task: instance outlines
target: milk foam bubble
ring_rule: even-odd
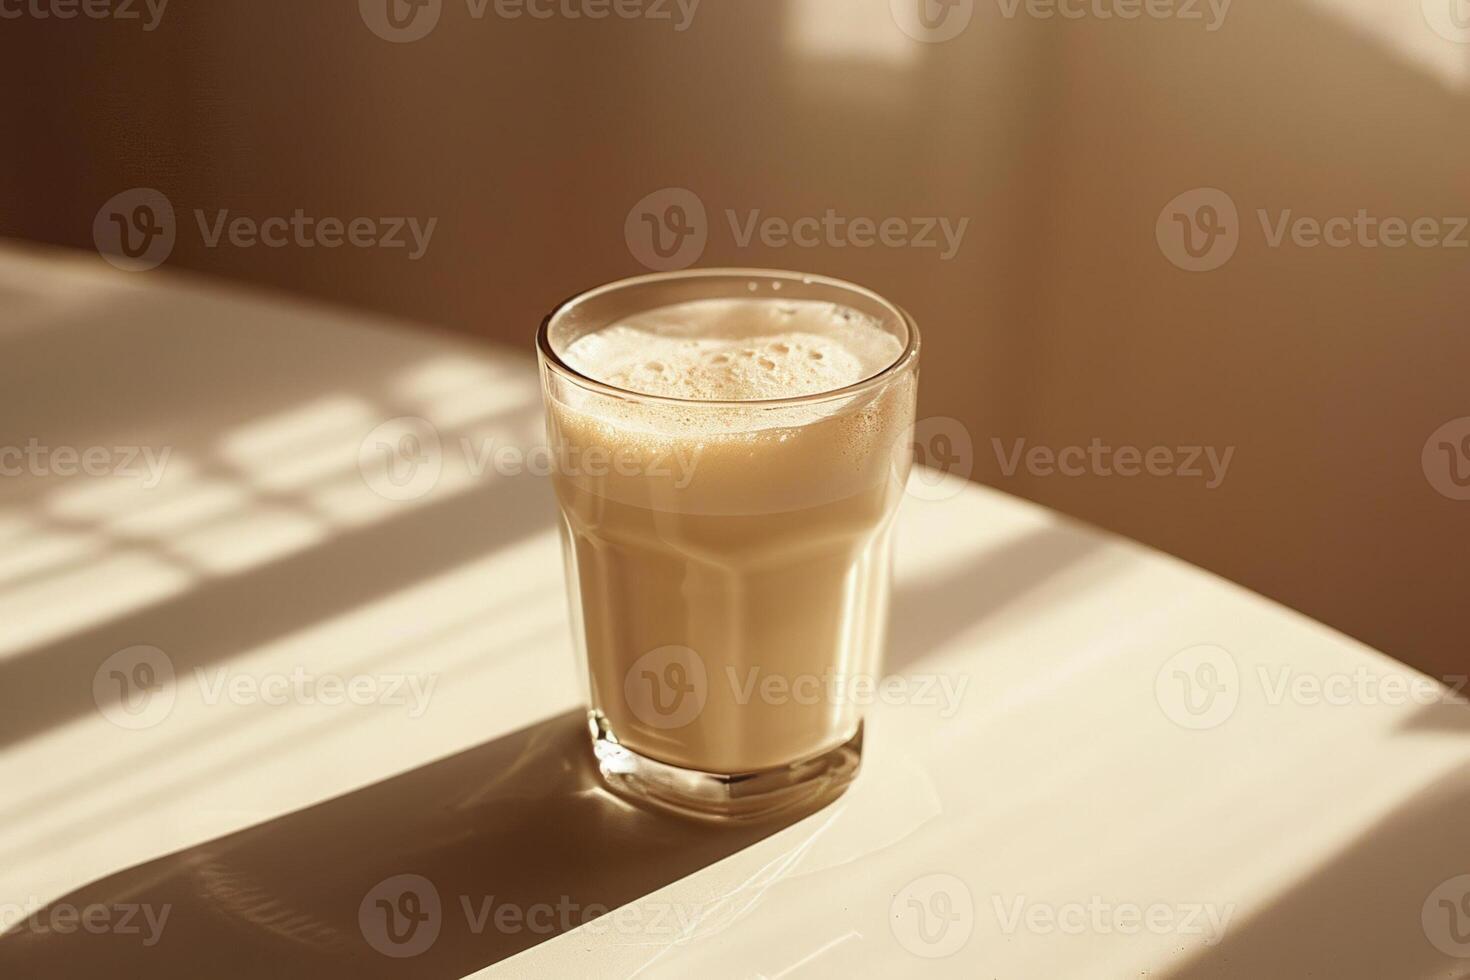
[[[902,354],[902,344],[869,316],[830,302],[746,298],[697,300],[646,311],[576,339],[562,354],[572,368],[605,384],[648,395],[703,401],[744,401],[788,398],[840,389],[880,373]]]

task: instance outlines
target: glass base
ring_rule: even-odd
[[[860,765],[863,733],[861,723],[852,739],[820,755],[775,768],[736,774],[717,774],[679,767],[645,757],[620,744],[600,713],[592,710],[588,715],[594,751],[604,782],[618,794],[688,816],[710,819],[756,819],[800,808],[816,808],[839,796],[856,775]]]

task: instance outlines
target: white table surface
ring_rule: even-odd
[[[926,474],[902,510],[890,668],[917,696],[870,710],[863,774],[838,802],[796,823],[736,838],[627,810],[588,779],[550,489],[541,476],[475,470],[468,446],[533,447],[541,427],[529,322],[525,353],[486,348],[353,312],[238,290],[169,272],[115,273],[93,256],[7,247],[0,255],[0,446],[106,447],[120,471],[98,476],[27,472],[0,478],[0,926],[51,903],[170,904],[172,913],[152,948],[130,935],[39,934],[20,923],[0,944],[0,961],[75,977],[107,963],[183,977],[191,959],[213,975],[481,976],[814,977],[822,976],[1431,978],[1470,973],[1470,709],[1408,668],[1313,621],[1183,563],[992,490]],[[363,441],[383,422],[408,415],[430,421],[441,436],[443,472],[423,496],[394,501],[373,490],[358,461]],[[439,937],[418,957],[385,957],[363,935],[358,903],[380,880],[420,874],[440,896]],[[158,648],[173,672],[144,728],[93,689],[107,658],[138,646]],[[507,919],[476,932],[464,907],[559,905],[578,917],[613,899],[616,912],[551,938]],[[264,703],[251,691],[296,671],[362,680],[362,704]],[[121,464],[128,446],[172,450],[157,487]],[[947,683],[958,704],[928,703]],[[943,333],[933,332],[926,356],[942,356]]]

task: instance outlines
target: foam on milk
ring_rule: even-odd
[[[576,339],[561,355],[572,368],[605,384],[648,395],[702,401],[743,401],[780,399],[837,390],[878,374],[900,357],[903,345],[873,318],[830,302],[746,298],[697,300],[643,312]]]

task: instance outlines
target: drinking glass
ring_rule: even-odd
[[[856,774],[861,756],[863,712],[881,668],[888,614],[894,520],[911,464],[919,347],[918,329],[907,313],[866,288],[833,279],[790,272],[712,268],[657,274],[607,284],[563,302],[541,324],[537,344],[576,649],[588,700],[593,747],[604,780],[621,793],[689,814],[715,818],[758,817],[841,789]],[[571,367],[563,354],[576,339],[635,315],[677,304],[706,299],[832,303],[839,315],[865,315],[897,340],[898,356],[871,376],[831,391],[765,400],[703,401],[648,395],[606,384]]]

